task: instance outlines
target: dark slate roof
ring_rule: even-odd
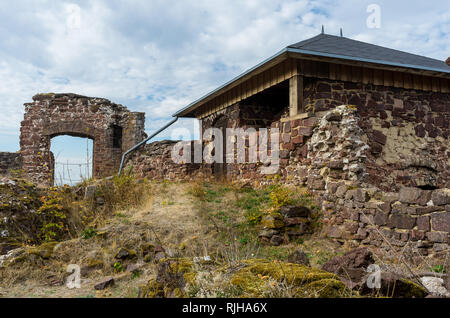
[[[342,37],[324,34],[320,34],[314,37],[292,45],[287,48],[297,49],[342,56],[347,56],[354,59],[359,59],[379,61],[380,65],[390,63],[401,65],[408,67],[415,66],[419,69],[430,69],[441,70],[444,72],[450,72],[450,67],[443,61],[388,48]]]
[[[200,103],[207,98],[214,94],[219,94],[229,85],[258,69],[263,67],[273,60],[290,52],[297,53],[301,55],[313,55],[323,57],[372,63],[388,66],[401,67],[406,69],[412,69],[436,72],[446,74],[450,74],[450,67],[443,61],[379,46],[343,37],[324,34],[319,35],[287,47],[273,56],[250,69],[213,91],[187,106],[173,115],[174,117],[192,115],[192,111],[199,107]]]

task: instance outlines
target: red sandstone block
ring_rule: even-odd
[[[411,233],[411,240],[415,241],[424,240],[425,238],[425,232],[417,230],[412,230]]]
[[[312,127],[300,127],[299,130],[299,134],[302,136],[311,136],[313,132],[313,131]]]
[[[303,137],[304,136],[298,136],[292,139],[292,143],[297,144],[302,144],[304,142]]]
[[[285,150],[290,150],[290,151],[294,149],[294,145],[291,143],[285,143],[287,144],[282,144],[282,149]]]
[[[293,120],[295,121],[291,121],[291,128],[296,128],[300,126],[301,126],[301,120]]]
[[[290,122],[286,122],[284,125],[284,131],[285,133],[289,133],[291,130],[291,126]]]
[[[283,143],[289,143],[291,140],[291,135],[286,133],[284,134],[282,134],[282,139]]]
[[[315,123],[316,123],[317,119],[316,117],[309,117],[311,118],[304,119],[302,122],[302,126],[309,127],[314,127]]]

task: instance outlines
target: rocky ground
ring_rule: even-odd
[[[388,255],[372,248],[334,241],[321,236],[320,216],[310,195],[302,189],[271,186],[257,189],[247,186],[229,184],[149,182],[141,180],[109,180],[108,187],[98,184],[88,183],[60,192],[39,190],[19,180],[3,179],[0,194],[2,208],[0,212],[12,219],[16,214],[35,225],[36,236],[29,232],[20,240],[19,230],[14,232],[8,227],[9,233],[1,238],[0,275],[0,296],[5,297],[431,297],[449,297],[448,260],[425,258],[421,264],[410,264],[407,257],[400,254]],[[61,221],[65,229],[52,238],[45,228],[46,223],[35,219],[47,211],[65,213]],[[78,267],[81,279],[79,288],[69,288],[68,283],[73,282]],[[378,274],[380,285],[369,289],[367,282],[375,282]],[[86,220],[74,220],[72,213],[79,212]],[[64,199],[55,199],[64,192]]]

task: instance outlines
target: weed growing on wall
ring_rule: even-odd
[[[67,211],[63,205],[63,196],[66,191],[71,191],[66,186],[60,189],[55,187],[51,189],[47,195],[41,197],[42,206],[38,209],[37,214],[42,217],[42,225],[40,231],[40,235],[43,240],[47,242],[60,239],[64,235],[64,231],[67,227],[66,218],[67,220]]]

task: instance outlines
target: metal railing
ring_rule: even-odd
[[[122,156],[121,162],[118,174],[120,176],[122,172],[124,163],[127,155],[136,150],[143,145],[147,143],[147,142],[155,137],[163,131],[165,130],[178,121],[178,117],[174,117],[176,118],[174,119],[163,127],[161,128],[149,137],[137,144],[133,147],[126,151]]]

